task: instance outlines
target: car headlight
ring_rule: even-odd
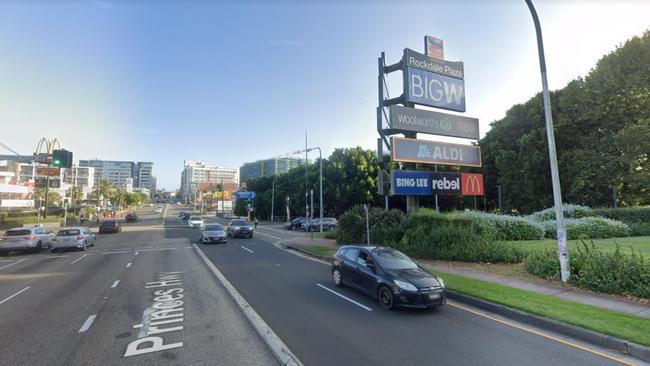
[[[393,280],[394,283],[400,288],[404,290],[411,291],[417,291],[417,288],[412,284],[408,282],[397,280]]]
[[[437,279],[440,284],[441,287],[444,288],[445,288],[444,280],[443,279],[438,277]]]
[[[235,230],[239,230],[242,228],[238,226],[234,226],[233,229]]]

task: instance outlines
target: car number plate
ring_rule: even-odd
[[[429,299],[431,300],[435,300],[440,298],[440,294],[429,294]]]

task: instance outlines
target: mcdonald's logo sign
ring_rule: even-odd
[[[461,173],[461,183],[462,195],[475,196],[484,196],[483,174]]]

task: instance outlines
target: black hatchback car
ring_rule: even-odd
[[[139,219],[136,213],[134,212],[130,212],[132,213],[127,214],[125,218],[125,222],[129,223],[132,222],[137,222]]]
[[[362,292],[378,300],[383,309],[391,309],[395,307],[428,308],[445,305],[446,301],[443,279],[431,274],[423,269],[406,255],[395,249],[386,247],[364,246],[343,246],[336,252],[331,270],[332,279],[335,286],[340,287],[346,285]]]
[[[232,220],[227,227],[227,235],[233,238],[240,237],[244,237],[253,238],[253,233],[254,229],[252,225],[246,220],[240,219]]]
[[[305,217],[299,217],[301,218],[296,218],[283,226],[288,230],[293,230],[304,229],[304,227],[307,221]]]
[[[121,225],[115,220],[109,220],[102,222],[99,228],[99,232],[100,234],[109,233],[117,233],[121,231]]]

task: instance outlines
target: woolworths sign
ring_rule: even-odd
[[[407,131],[472,139],[479,139],[479,119],[462,116],[394,105],[393,105],[389,107],[389,124],[392,129],[403,131]]]

